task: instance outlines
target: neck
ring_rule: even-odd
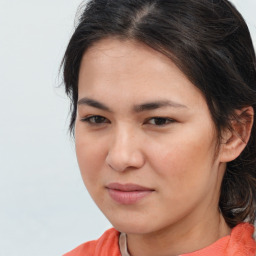
[[[160,256],[175,256],[195,251],[206,247],[223,237],[230,234],[230,228],[229,228],[220,212],[217,210],[210,216],[206,216],[203,212],[196,222],[194,222],[194,219],[189,218],[181,223],[177,223],[174,225],[165,228],[159,231],[148,234],[127,234],[128,247],[129,251],[132,256],[140,256],[138,255],[153,256],[157,255]]]

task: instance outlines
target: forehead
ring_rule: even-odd
[[[148,69],[153,68],[154,70],[158,69],[162,69],[168,65],[175,65],[168,57],[163,54],[140,42],[135,40],[122,40],[115,38],[108,38],[99,41],[93,44],[85,53],[82,59],[81,65],[105,65],[104,69],[111,64],[111,68],[115,63],[115,70],[120,71],[123,66],[121,65],[125,65],[125,72],[134,72],[134,70],[129,68],[134,66],[128,65],[132,62],[137,65],[137,68],[143,69],[143,67]]]
[[[95,42],[85,51],[84,55],[96,54],[102,52],[109,55],[109,56],[116,57],[122,57],[127,54],[132,55],[138,52],[149,55],[152,57],[154,56],[158,56],[158,58],[168,59],[166,56],[159,52],[155,50],[151,47],[137,40],[131,39],[124,39],[116,37],[108,37]]]
[[[86,51],[82,59],[79,75],[79,98],[84,97],[90,97],[95,95],[99,98],[116,97],[115,99],[120,98],[132,101],[136,100],[141,101],[150,101],[154,99],[167,97],[167,100],[177,101],[181,100],[193,103],[202,103],[202,95],[198,88],[193,85],[179,68],[165,55],[140,42],[128,40],[124,41],[112,38],[108,38],[97,42]]]

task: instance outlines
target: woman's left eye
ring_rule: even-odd
[[[159,126],[163,126],[174,122],[176,121],[170,118],[158,117],[154,117],[149,119],[145,122],[147,124]]]

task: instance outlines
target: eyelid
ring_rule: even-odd
[[[99,115],[89,115],[80,119],[81,122],[85,122],[89,124],[90,125],[100,125],[108,123],[110,123],[110,122],[106,117]],[[93,117],[94,119],[96,118],[103,119],[102,122],[95,122],[95,119],[93,123],[92,121]]]
[[[152,116],[154,117],[147,118],[143,123],[143,124],[148,125],[159,127],[167,126],[168,125],[177,121],[169,117],[157,116]],[[94,126],[98,126],[103,125],[108,123],[112,123],[105,117],[100,115],[89,115],[79,119],[81,120],[79,121],[87,123],[89,125]],[[154,123],[151,123],[151,121],[154,121]]]

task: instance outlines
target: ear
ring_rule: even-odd
[[[228,129],[222,132],[222,139],[220,147],[220,152],[219,159],[220,157],[220,162],[229,162],[235,159],[239,156],[246,146],[249,140],[254,119],[254,112],[253,108],[250,106],[235,111],[237,118],[231,121],[232,130]]]

